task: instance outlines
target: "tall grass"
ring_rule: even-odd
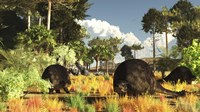
[[[177,112],[199,112],[200,110],[199,106],[198,108],[197,106],[199,99],[198,97],[192,94],[188,95],[187,95],[184,97],[179,98],[176,103],[176,108]]]
[[[158,99],[152,98],[154,97],[147,95],[143,95],[145,96],[141,96],[134,98],[130,98],[126,97],[119,99],[119,104],[121,108],[122,112],[172,112],[174,111],[172,107],[172,106],[169,105],[167,101],[161,101]]]

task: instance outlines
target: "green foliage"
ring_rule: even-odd
[[[67,101],[67,103],[68,103],[70,107],[76,108],[81,112],[85,112],[85,108],[86,102],[84,98],[81,94],[77,94],[75,95],[70,97]]]
[[[91,47],[91,51],[90,51],[93,55],[93,57],[97,58],[97,57],[103,60],[106,60],[113,59],[115,55],[115,52],[116,54],[119,50],[118,46],[121,42],[121,40],[116,37],[117,38],[103,39],[99,39],[97,36],[97,38],[90,41],[89,40],[89,44],[87,44]]]
[[[77,93],[79,94],[76,94],[72,96],[70,96],[67,100],[66,98],[67,103],[70,107],[78,109],[79,112],[95,112],[95,107],[92,105],[87,103],[84,97],[81,93]]]
[[[172,59],[168,57],[162,57],[164,58],[159,58],[159,59],[156,64],[157,64],[158,68],[157,67],[158,71],[165,71],[170,70],[170,71],[177,67],[178,63],[179,65],[180,60],[178,59]]]
[[[74,64],[77,59],[76,58],[76,54],[73,49],[68,46],[64,45],[60,45],[56,47],[55,47],[53,51],[53,56],[58,57],[59,57],[59,62],[57,63],[60,63],[62,65],[64,61],[68,62],[66,63],[67,65]]]
[[[0,105],[0,111],[2,112],[6,112],[7,108],[6,104],[1,102]]]
[[[103,39],[99,39],[98,37],[94,39],[89,41],[88,46],[90,47],[89,56],[93,57],[95,59],[96,63],[96,71],[98,71],[98,63],[100,60],[105,61],[113,60],[115,55],[119,50],[118,46],[121,42],[121,40],[120,39],[116,37],[115,38]]]
[[[175,15],[170,19],[174,20],[178,22],[187,20],[190,21],[194,19],[195,17],[193,5],[191,4],[192,3],[186,0],[180,0],[169,10]]]
[[[163,18],[161,17],[163,17],[161,12],[154,8],[149,9],[148,11],[144,16],[142,20],[143,26],[143,30],[146,32],[150,32],[151,34],[155,34],[157,32],[161,33],[159,32],[161,32],[161,28],[160,30],[163,21],[162,20]]]
[[[79,60],[83,59],[84,62],[85,60],[89,59],[88,56],[89,49],[88,49],[83,41],[73,41],[75,42],[71,42],[69,46],[71,47],[69,48],[73,48],[76,54],[76,58]]]
[[[199,112],[200,110],[200,100],[198,100],[196,104],[196,107]]]
[[[13,98],[18,98],[22,96],[24,91],[29,87],[32,86],[38,87],[41,91],[46,92],[48,92],[48,88],[50,87],[50,83],[46,81],[41,79],[41,75],[43,70],[42,68],[47,66],[49,63],[53,63],[52,58],[46,55],[41,55],[42,53],[39,55],[34,54],[34,52],[26,51],[25,50],[21,48],[22,49],[10,50],[8,51],[0,50],[0,55],[2,58],[1,62],[0,60],[0,65],[2,66],[0,74],[0,89],[1,99],[3,100],[7,100]]]
[[[133,58],[132,51],[131,52],[131,47],[127,45],[124,45],[121,49],[121,57],[122,55],[125,59],[125,60]]]
[[[23,79],[23,74],[15,70],[13,69],[15,68],[8,68],[10,69],[6,69],[0,72],[0,92],[1,100],[5,101],[13,98],[18,98],[22,96],[23,94],[24,89],[25,91],[25,81]]]
[[[198,31],[199,27],[197,25],[199,25],[200,21],[196,22],[189,22],[191,21],[188,22],[183,25],[182,26],[179,30],[176,35],[177,39],[178,46],[181,48],[185,48],[191,45],[193,40],[196,39],[198,39],[200,34],[200,31]],[[197,24],[196,25],[195,27],[193,24]]]
[[[40,91],[44,92],[48,92],[48,88],[52,87],[50,86],[50,82],[48,82],[44,80],[41,79],[41,73],[38,69],[38,68],[33,65],[34,66],[29,66],[29,68],[27,68],[27,69],[23,74],[23,79],[25,82],[25,86],[24,86],[26,90],[29,86],[30,87],[33,86],[40,89]]]
[[[179,47],[177,45],[175,45],[173,46],[172,47],[170,51],[169,56],[170,57],[174,59],[180,58],[180,54],[181,54]]]
[[[75,41],[80,40],[86,36],[86,30],[85,30],[75,21],[77,20],[81,20],[88,16],[85,14],[90,5],[88,2],[88,0],[84,0],[74,1],[71,0],[71,3],[69,3],[69,0],[67,2],[65,1],[59,1],[61,2],[56,1],[53,3],[52,4],[52,9],[55,10],[51,12],[52,17],[51,20],[51,28],[54,30],[59,32],[59,36],[57,40],[57,42],[63,44],[67,44],[71,42],[71,41]],[[46,9],[48,8],[44,9],[45,8],[43,5],[43,9],[38,9],[41,10],[48,10]],[[46,5],[48,4],[43,4]],[[47,14],[42,14],[45,15]]]
[[[194,7],[189,1],[185,0],[181,0],[177,2],[170,10],[171,15],[169,21],[171,23],[170,27],[171,27],[173,32],[175,32],[174,35],[177,39],[178,46],[182,49],[187,47],[191,45],[193,40],[199,38],[200,31],[199,30],[199,22],[200,24],[199,17],[199,13],[200,15],[199,9],[198,7]]]
[[[182,65],[186,66],[192,70],[193,74],[199,77],[200,75],[200,68],[199,70],[200,66],[200,44],[198,39],[197,39],[193,41],[192,45],[187,48],[184,48],[183,51],[183,58],[180,64],[181,65]]]
[[[48,52],[56,45],[55,37],[56,37],[51,30],[47,30],[45,26],[34,26],[29,29],[28,29],[24,32],[23,33],[19,33],[18,38],[19,42],[27,47],[32,49],[38,52],[43,51],[41,50]]]
[[[105,105],[105,112],[120,112],[120,108],[119,103],[117,99],[108,99],[108,100]]]
[[[142,21],[143,25],[143,29],[145,32],[149,32],[152,34],[165,32],[167,34],[173,32],[173,36],[176,37],[179,49],[182,49],[191,45],[191,44],[194,39],[198,39],[200,34],[199,28],[200,24],[199,18],[200,12],[200,8],[198,7],[194,7],[189,1],[185,0],[180,0],[170,9],[169,10],[165,7],[160,11],[154,8],[149,9],[148,11],[143,17]],[[166,53],[168,56],[168,45],[166,44]],[[167,44],[168,43],[167,36],[166,34],[166,42]]]
[[[85,105],[85,112],[96,112],[95,107],[92,105],[89,104]]]

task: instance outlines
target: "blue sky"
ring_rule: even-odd
[[[143,41],[148,37],[151,35],[146,33],[142,30],[142,25],[141,20],[145,13],[147,13],[150,8],[155,8],[159,10],[164,6],[168,7],[166,8],[170,8],[179,0],[89,0],[89,3],[93,3],[93,4],[87,12],[88,16],[89,15],[91,16],[86,18],[87,19],[97,18],[95,19],[106,21],[112,25],[118,26],[119,27],[121,32],[126,33],[132,32],[139,40]],[[188,0],[195,6],[200,6],[200,0]]]

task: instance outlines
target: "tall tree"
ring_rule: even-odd
[[[85,32],[87,31],[79,25],[76,20],[84,19],[87,15],[85,14],[90,5],[90,4],[86,2],[89,0],[79,0],[79,2],[75,2],[70,4],[68,2],[64,2],[60,3],[58,2],[52,3],[52,11],[51,16],[52,14],[51,23],[51,28],[59,34],[57,40],[58,43],[64,43],[68,44],[71,41],[76,41],[81,39],[86,36],[87,36]],[[37,5],[37,9],[42,16],[46,19],[47,19],[46,17],[48,10],[48,5],[46,2],[42,2]]]
[[[105,39],[99,39],[98,37],[90,41],[89,42],[88,44],[91,49],[90,52],[93,56],[96,62],[96,70],[98,73],[99,67],[98,69],[99,61],[102,60],[106,61],[106,64],[108,60],[113,60],[115,55],[118,51],[118,47],[117,47],[120,42],[121,42],[120,39],[115,38]]]
[[[34,14],[35,10],[35,6],[37,2],[35,1],[37,0],[27,0],[29,1],[25,0],[1,0],[0,2],[1,6],[0,7],[5,10],[11,10],[15,11],[21,16],[22,16],[27,19],[27,28],[30,28],[31,22],[31,16],[33,12]]]
[[[150,8],[152,9],[149,9],[147,13],[144,15],[142,20],[143,26],[143,30],[146,32],[151,32],[149,33],[153,34],[153,60],[154,60],[153,62],[155,67],[155,53],[156,55],[155,50],[155,33],[162,33],[162,30],[161,32],[160,28],[162,24],[162,13],[156,9],[154,8]]]
[[[74,3],[76,3],[80,1],[78,0],[49,0],[47,1],[48,3],[48,9],[47,22],[47,30],[51,29],[50,28],[50,25],[51,21],[50,23],[51,19],[51,15],[52,7],[52,3],[66,4],[64,5],[68,6],[66,7],[72,10],[76,10],[77,9],[72,9],[76,7],[72,7]]]
[[[168,7],[163,7],[161,13],[162,11],[162,19],[163,17],[162,22],[162,27],[159,28],[164,32],[165,32],[166,47],[165,52],[167,57],[169,55],[168,52],[168,33],[170,32],[169,28],[170,26],[169,22],[169,18],[171,15],[171,14],[167,8]]]
[[[186,21],[191,21],[195,19],[194,10],[193,5],[187,0],[179,0],[170,10],[172,14],[173,14],[175,15],[171,18],[171,22],[178,22],[178,23]]]
[[[193,40],[193,39],[198,38],[200,37],[198,29],[198,27],[193,27],[196,26],[199,24],[198,18],[200,14],[200,13],[197,8],[194,7],[189,1],[185,0],[179,0],[170,10],[170,11],[173,15],[174,16],[170,17],[170,23],[171,23],[174,34],[174,35],[177,39],[178,46],[182,49],[182,48],[190,46]]]
[[[90,41],[89,41],[88,45],[89,45],[91,49],[90,48],[90,52],[94,58],[96,62],[96,72],[100,71],[99,70],[99,65],[98,67],[100,59],[104,54],[103,53],[105,52],[102,52],[107,50],[104,44],[103,45],[103,41],[98,38],[97,38],[95,39],[94,39]]]
[[[52,17],[48,16],[51,18],[51,25],[48,26],[48,27],[52,26],[51,27],[54,31],[55,32],[59,34],[58,39],[57,37],[57,42],[67,44],[72,41],[76,41],[81,39],[86,36],[85,29],[84,29],[74,20],[84,19],[87,15],[85,14],[90,5],[86,2],[89,0],[1,0],[0,3],[0,10],[3,11],[14,11],[18,17],[23,20],[28,19],[28,22],[26,22],[27,27],[33,26],[38,18],[36,17],[40,17],[43,16],[43,17],[46,21],[43,21],[46,26],[48,10],[48,2],[52,2],[51,7],[52,11],[49,11],[50,12]],[[19,29],[24,28],[22,22],[18,22],[19,25],[20,23],[22,27]],[[13,38],[14,40],[14,36],[9,36],[9,38]],[[5,27],[1,25],[2,27],[0,28],[5,28]],[[10,31],[13,32],[17,31],[15,28],[15,31]],[[1,19],[0,19],[1,22],[3,20]],[[4,33],[1,34],[4,35]],[[31,19],[30,17],[31,14]],[[38,25],[38,20],[37,23]],[[10,44],[13,45],[15,44]]]
[[[30,1],[24,0],[17,0],[16,6],[16,10],[20,10],[18,11],[22,13],[21,14],[25,15],[23,16],[27,18],[28,23],[27,28],[30,29],[31,25],[31,18],[32,14],[34,14],[36,10],[35,11],[36,1],[34,0],[28,0]]]
[[[72,43],[71,41],[69,45],[70,47],[71,48],[75,51],[76,55],[77,62],[78,61],[80,60],[84,62],[82,63],[87,67],[85,68],[89,69],[89,65],[93,63],[93,61],[91,57],[92,57],[89,53],[89,49],[83,41],[73,41]]]
[[[52,0],[48,0],[48,10],[47,23],[47,30],[50,30],[50,26],[51,14]],[[54,1],[55,0],[53,0],[53,1]]]
[[[120,39],[117,37],[113,38],[111,37],[107,40],[106,38],[104,41],[105,44],[108,49],[105,53],[105,56],[104,54],[103,59],[106,63],[106,72],[108,75],[108,61],[111,60],[112,61],[112,65],[115,65],[113,64],[114,62],[114,58],[117,52],[118,54],[119,50],[119,46],[117,45],[121,44],[121,39]]]

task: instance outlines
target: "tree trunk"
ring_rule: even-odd
[[[59,28],[59,32],[58,43],[63,43],[63,29],[61,28]]]
[[[96,72],[100,71],[99,70],[99,65],[98,67],[99,61],[99,57],[97,55],[95,61],[96,59]]]
[[[155,53],[156,55],[155,50],[155,29],[154,27],[153,34],[153,72],[155,69]]]
[[[31,12],[32,11],[28,10],[28,29],[30,29],[31,23]]]
[[[99,61],[99,70],[103,70],[103,61]]]
[[[136,60],[136,50],[134,50],[134,57]]]
[[[52,4],[51,0],[48,0],[48,12],[47,25],[47,30],[50,30],[50,26],[51,14],[51,2]]]
[[[40,15],[39,17],[39,21],[38,25],[41,26],[42,21],[42,17]]]
[[[165,33],[166,37],[166,55],[168,58],[168,33],[167,29]]]
[[[108,74],[108,60],[106,60],[106,74]]]
[[[115,63],[113,58],[112,63],[112,70],[116,69],[115,68]]]

